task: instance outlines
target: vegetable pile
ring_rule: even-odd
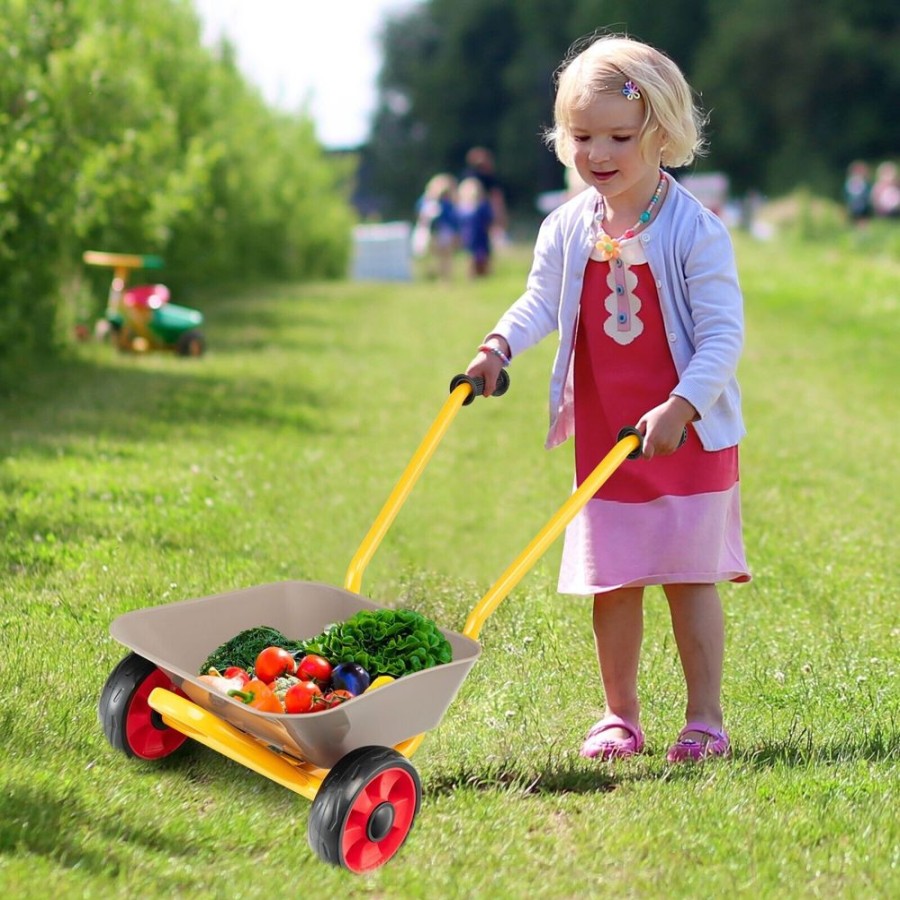
[[[328,709],[403,676],[452,660],[452,648],[445,637],[430,619],[413,610],[361,610],[344,622],[332,625],[311,639],[295,641],[270,626],[257,626],[243,631],[213,651],[201,668],[200,680],[215,690],[263,711],[296,714],[305,714]]]

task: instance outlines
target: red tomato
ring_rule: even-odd
[[[309,713],[325,707],[322,702],[322,693],[318,685],[311,681],[301,681],[291,686],[284,695],[284,705],[286,713],[295,714]]]
[[[324,697],[324,703],[326,708],[331,708],[339,705],[353,698],[354,695],[346,690],[341,689],[329,692]]]
[[[296,663],[292,655],[286,650],[279,647],[272,646],[264,649],[256,658],[254,669],[255,677],[268,684],[272,682],[277,678],[286,674],[293,674],[296,670]]]
[[[320,685],[324,685],[328,683],[331,677],[332,671],[332,666],[326,659],[318,655],[312,654],[308,654],[301,659],[297,667],[296,675],[303,680],[310,680]]]

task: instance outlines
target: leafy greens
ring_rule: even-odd
[[[321,635],[300,643],[304,652],[322,655],[334,664],[345,662],[354,662],[364,667],[373,679],[381,675],[399,677],[452,661],[452,647],[434,623],[422,614],[409,610],[378,609],[374,610],[361,610],[345,621],[332,625]]]

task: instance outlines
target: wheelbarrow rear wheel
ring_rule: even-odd
[[[326,776],[313,802],[308,822],[308,838],[310,846],[322,860],[358,873],[374,870],[384,864],[399,850],[409,833],[421,803],[421,783],[417,772],[407,758],[392,748],[372,746],[358,749],[344,756]]]
[[[166,725],[158,714],[149,706],[148,698],[154,688],[161,687],[181,694],[170,678],[153,663],[135,653],[131,653],[118,664],[106,681],[99,702],[99,718],[105,734],[111,745],[129,756],[149,760],[164,758],[178,750],[187,739],[186,735]]]

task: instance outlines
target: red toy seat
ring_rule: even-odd
[[[169,290],[164,284],[135,286],[124,293],[124,302],[126,306],[144,308],[157,309],[169,302],[170,296]]]

